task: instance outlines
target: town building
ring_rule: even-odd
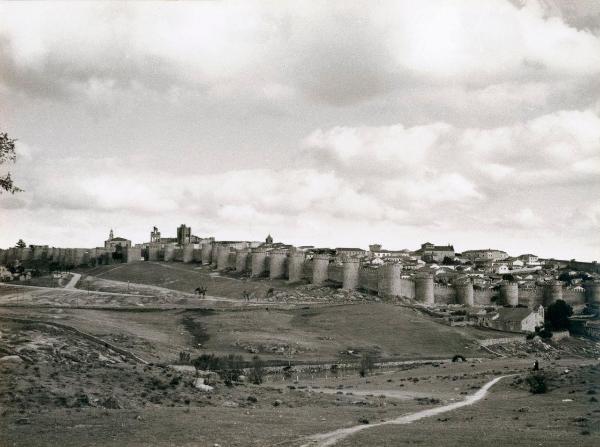
[[[442,246],[438,246],[428,242],[422,244],[420,249],[416,253],[420,256],[422,260],[428,263],[437,262],[443,262],[445,258],[449,258],[454,259],[455,255],[454,247],[451,245]]]
[[[353,248],[339,247],[335,249],[335,255],[337,259],[360,258],[366,256],[366,250],[359,248]]]
[[[535,332],[536,328],[541,328],[544,324],[544,310],[543,306],[539,305],[532,309],[521,307],[502,307],[482,318],[480,325],[503,331],[531,333]]]
[[[115,237],[112,229],[111,228],[108,239],[104,243],[104,248],[109,249],[112,251],[116,251],[118,249],[128,248],[131,247],[131,241],[125,238],[119,237]]]
[[[501,250],[488,248],[489,249],[482,249],[462,251],[461,255],[462,257],[471,260],[481,259],[502,260],[506,259],[509,257],[507,253]]]

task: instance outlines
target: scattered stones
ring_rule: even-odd
[[[9,355],[1,357],[0,358],[0,363],[21,363],[24,361],[23,360],[20,356],[16,355]]]
[[[101,402],[101,406],[108,409],[122,409],[122,405],[121,404],[115,396],[110,396]]]
[[[275,407],[279,407],[278,406],[282,405],[283,402],[281,400],[277,399],[271,404]]]

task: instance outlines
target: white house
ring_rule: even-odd
[[[514,332],[535,332],[535,329],[543,326],[544,322],[544,310],[543,306],[539,305],[532,309],[518,307],[514,308],[510,307],[506,307],[500,308],[495,312],[484,317],[481,322],[483,326],[489,327],[503,331]]]

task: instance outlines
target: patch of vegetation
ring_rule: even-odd
[[[264,362],[260,358],[259,356],[254,356],[252,360],[250,373],[249,374],[249,380],[254,384],[259,385],[263,383],[265,372]]]
[[[370,373],[371,373],[374,368],[377,358],[375,354],[367,351],[362,354],[359,367],[359,376],[364,377]]]
[[[570,325],[569,317],[573,315],[573,310],[571,306],[563,300],[558,300],[550,305],[547,310],[545,314],[545,318],[546,322],[550,325],[552,329],[557,330],[568,330]]]
[[[529,386],[529,391],[533,394],[542,394],[548,392],[548,383],[547,385],[548,380],[547,376],[542,372],[535,372],[526,377],[526,381]]]
[[[195,343],[202,344],[206,343],[210,338],[209,334],[201,323],[197,321],[191,316],[184,316],[181,321],[182,324],[187,331],[191,334],[193,338]]]

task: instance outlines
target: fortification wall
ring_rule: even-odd
[[[587,301],[586,298],[586,291],[579,291],[571,289],[564,288],[562,292],[562,299],[569,304],[573,306],[585,305]]]
[[[183,247],[182,252],[182,262],[185,263],[192,263],[194,260],[194,248],[193,244],[188,244]]]
[[[153,261],[155,262],[160,260],[161,258],[161,251],[160,246],[156,245],[152,245],[148,246],[148,261]]]
[[[202,263],[202,249],[200,248],[194,248],[193,251],[193,261],[196,263]]]
[[[167,245],[164,249],[164,255],[163,260],[166,262],[173,262],[175,259],[175,247],[172,245]]]
[[[493,304],[492,299],[497,296],[497,292],[491,289],[486,289],[482,290],[474,290],[473,297],[475,306],[476,305],[484,306]]]
[[[141,257],[141,248],[137,247],[129,247],[124,250],[124,260],[126,263],[130,263],[139,261]]]
[[[525,289],[521,287],[518,292],[519,294],[519,303],[528,307],[533,308],[539,305],[543,305],[543,289],[538,287],[534,288],[529,288]]]
[[[378,292],[378,273],[376,269],[365,267],[359,267],[359,287],[368,291],[373,292]]]
[[[440,284],[434,283],[433,289],[434,303],[437,304],[453,304],[457,303],[457,294],[455,289],[456,288]]]
[[[331,263],[328,267],[328,273],[327,271],[328,280],[336,283],[343,284],[343,266],[336,264]]]

